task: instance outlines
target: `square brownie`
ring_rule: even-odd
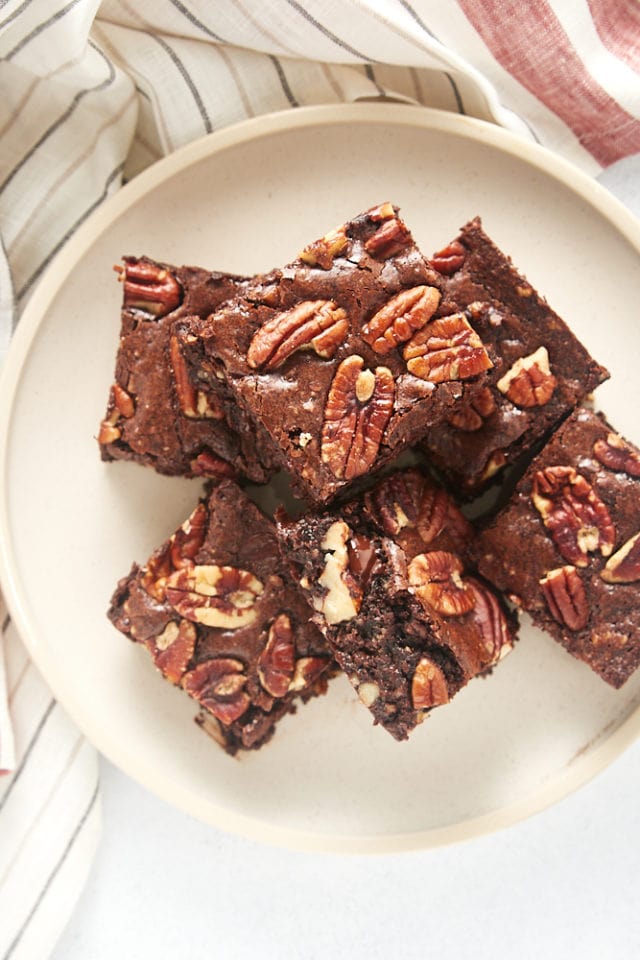
[[[188,266],[175,267],[146,258],[125,257],[119,271],[123,286],[120,339],[116,361],[115,380],[111,388],[106,415],[100,426],[98,440],[103,460],[126,459],[153,466],[158,472],[172,475],[222,477],[239,473],[257,482],[265,482],[271,471],[267,455],[262,458],[249,431],[237,419],[233,426],[225,419],[222,398],[224,385],[219,379],[206,384],[192,384],[173,331],[174,324],[187,314],[207,315],[246,285],[245,278]]]
[[[387,202],[362,214],[308,246],[295,261],[249,285],[209,319],[182,326],[179,336],[195,382],[210,383],[223,376],[237,404],[253,422],[258,433],[269,438],[281,467],[290,472],[296,493],[315,504],[325,503],[377,470],[478,394],[492,361],[466,316],[454,307],[444,315],[440,308],[442,275],[428,265],[395,207]]]
[[[432,708],[447,703],[472,677],[489,671],[514,645],[516,620],[493,589],[479,578],[468,559],[475,532],[447,493],[421,472],[413,468],[390,474],[364,495],[341,506],[291,520],[283,515],[277,517],[278,534],[295,576],[315,610],[315,620],[324,633],[339,664],[374,717],[394,738],[402,741]]]
[[[483,231],[480,217],[464,226],[457,239],[430,259],[431,265],[442,273],[443,297],[440,310],[462,309],[491,353],[494,365],[487,375],[487,387],[466,409],[454,411],[445,424],[429,430],[422,445],[425,453],[460,496],[474,496],[490,483],[504,467],[517,461],[539,444],[589,393],[610,375],[593,359],[564,322],[515,268],[510,260]]]
[[[478,540],[477,553],[481,573],[503,591],[540,626],[611,685],[618,689],[640,665],[640,451],[617,434],[601,415],[581,407],[570,416],[530,465],[505,508],[490,522]]]
[[[310,609],[280,556],[274,525],[232,480],[223,480],[200,501],[188,520],[141,566],[136,565],[117,585],[108,614],[114,625],[132,640],[146,647],[164,678],[181,687],[202,706],[201,723],[229,753],[261,747],[272,735],[279,719],[313,696],[326,692],[327,680],[334,669],[331,653],[320,631],[310,620]]]

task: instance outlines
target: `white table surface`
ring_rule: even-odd
[[[265,846],[220,832],[168,806],[102,759],[103,840],[85,892],[53,955],[54,960],[137,960],[173,958],[229,960],[309,960],[348,957],[352,960],[421,958],[490,960],[539,958],[580,960],[640,958],[640,741],[590,783],[554,807],[507,830],[458,845],[402,855],[368,856],[311,855]],[[600,179],[640,217],[640,161],[639,157],[617,164]]]

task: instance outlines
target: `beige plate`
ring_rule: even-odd
[[[475,213],[613,375],[597,399],[619,430],[639,442],[636,412],[640,404],[637,358],[640,354],[640,231],[636,222],[608,193],[564,162],[496,127],[458,116],[392,104],[303,109],[256,119],[195,142],[138,177],[99,210],[66,246],[34,295],[16,333],[1,387],[2,585],[22,636],[54,692],[90,739],[115,763],[166,800],[225,829],[303,849],[390,852],[459,840],[507,825],[554,802],[605,766],[635,737],[640,725],[640,675],[616,693],[542,634],[525,625],[520,644],[489,680],[473,682],[448,708],[440,709],[402,745],[374,726],[343,678],[333,684],[329,694],[282,721],[275,739],[262,751],[231,760],[193,724],[194,704],[156,674],[145,651],[124,640],[104,618],[113,586],[135,559],[142,561],[189,512],[201,489],[198,482],[164,478],[131,464],[101,464],[94,437],[105,406],[118,339],[120,290],[110,269],[124,252],[248,273],[291,259],[306,242],[359,211],[388,199],[398,204],[426,252],[439,248]]]

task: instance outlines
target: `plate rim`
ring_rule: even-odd
[[[121,748],[75,701],[72,689],[30,624],[29,604],[20,578],[11,540],[7,493],[8,441],[21,375],[48,308],[89,245],[132,205],[171,177],[206,158],[245,142],[304,127],[383,123],[447,133],[495,147],[500,152],[515,156],[557,181],[589,204],[621,234],[640,255],[640,223],[628,209],[590,176],[556,154],[504,128],[482,120],[418,106],[383,103],[308,106],[266,114],[240,122],[192,141],[149,167],[104,202],[70,238],[38,282],[12,338],[0,376],[0,475],[4,478],[0,495],[0,585],[11,617],[27,651],[61,706],[91,743],[116,766],[160,798],[191,815],[222,829],[254,840],[309,852],[342,853],[397,853],[460,842],[503,829],[544,810],[581,787],[618,757],[640,734],[640,707],[631,712],[613,734],[600,733],[601,742],[575,756],[558,776],[530,796],[483,815],[428,830],[372,835],[323,833],[276,826],[223,807],[170,780],[159,781],[153,768]]]

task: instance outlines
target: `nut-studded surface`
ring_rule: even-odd
[[[97,436],[103,460],[125,459],[152,466],[161,473],[218,478],[238,472],[258,482],[266,480],[271,469],[269,456],[256,448],[242,430],[242,424],[225,419],[222,400],[225,385],[215,378],[207,385],[191,378],[173,330],[181,319],[190,314],[206,316],[245,285],[243,278],[192,267],[175,267],[145,258],[125,257],[118,270],[123,290],[120,338],[116,360],[115,381],[111,388],[107,411],[99,427]]]
[[[272,443],[281,466],[292,474],[296,493],[314,503],[325,503],[390,461],[406,447],[417,442],[431,424],[437,424],[479,393],[489,362],[477,363],[476,354],[485,353],[476,334],[463,317],[463,329],[449,330],[446,351],[434,376],[413,373],[404,352],[412,337],[433,323],[436,334],[443,276],[428,265],[393,205],[384,202],[305,247],[296,261],[259,279],[207,321],[195,321],[185,333],[183,346],[193,378],[206,382],[222,374],[232,394],[227,409],[238,404]],[[362,375],[355,384],[355,364]]]
[[[609,374],[588,353],[568,327],[513,266],[508,258],[485,233],[478,217],[463,228],[457,240],[432,257],[429,263],[441,273],[442,300],[437,314],[462,311],[487,348],[494,365],[488,374],[488,387],[493,403],[479,406],[475,403],[454,412],[445,425],[428,431],[423,449],[461,496],[473,496],[499,477],[503,467],[515,462],[535,446]]]
[[[341,506],[292,521],[281,515],[277,527],[284,549],[339,663],[375,720],[397,739],[405,739],[431,708],[447,703],[469,679],[494,667],[513,646],[515,619],[492,588],[477,576],[468,559],[476,534],[447,493],[416,468],[390,474],[367,493]]]
[[[344,360],[337,369],[329,390],[325,406],[321,440],[321,458],[336,477],[350,480],[367,472],[375,462],[392,413],[395,396],[394,377],[387,367],[376,367],[374,371],[364,369],[362,357],[351,355]]]
[[[531,464],[506,507],[481,535],[478,550],[480,572],[508,594],[574,656],[585,662],[611,685],[619,688],[640,664],[640,478],[637,474],[638,451],[611,428],[601,416],[581,407],[567,420]]]
[[[230,752],[259,747],[272,735],[276,722],[299,701],[324,692],[332,669],[332,657],[323,637],[309,619],[309,610],[300,590],[293,584],[280,556],[273,525],[232,481],[223,481],[201,502],[181,527],[140,567],[134,566],[130,574],[119,583],[108,614],[114,625],[132,640],[146,647],[164,678],[181,687],[197,701],[209,719],[202,725]]]

